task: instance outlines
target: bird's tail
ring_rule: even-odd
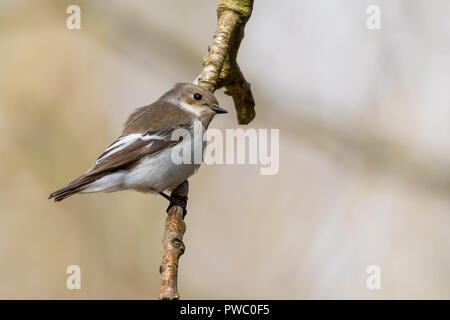
[[[73,195],[78,193],[84,189],[85,187],[76,188],[72,188],[68,186],[65,187],[60,189],[54,192],[49,195],[49,199],[51,199],[53,198],[55,202],[61,201],[62,200]]]
[[[49,195],[49,199],[53,198],[55,202],[60,201],[66,198],[78,193],[82,191],[88,187],[99,178],[103,175],[90,175],[87,173],[77,178],[71,182],[65,187],[55,191]]]

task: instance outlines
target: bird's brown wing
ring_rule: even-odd
[[[119,137],[114,143],[110,145],[98,159],[92,168],[78,178],[69,183],[67,186],[50,194],[49,199],[54,198],[57,202],[65,198],[81,191],[86,188],[94,182],[104,176],[125,167],[133,164],[144,157],[150,155],[154,155],[180,142],[181,141],[171,141],[170,137],[173,131],[179,128],[187,128],[189,124],[182,124],[175,128],[171,128],[146,132],[143,134],[131,134]]]
[[[122,136],[137,132],[158,131],[163,130],[166,128],[176,128],[192,121],[192,120],[188,113],[182,110],[176,105],[166,101],[159,100],[151,104],[137,109],[131,113],[126,122],[122,134]]]

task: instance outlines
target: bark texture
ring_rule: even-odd
[[[218,17],[218,25],[212,42],[203,60],[203,67],[198,79],[198,84],[208,89],[212,92],[223,87],[227,88],[225,93],[233,97],[239,124],[247,124],[255,118],[255,105],[250,85],[245,79],[236,61],[237,55],[241,41],[244,36],[244,28],[252,12],[253,0],[221,0],[218,5],[217,13]],[[174,206],[168,210],[163,239],[163,255],[160,269],[161,277],[161,284],[160,299],[174,300],[179,298],[177,286],[178,266],[180,256],[184,253],[185,247],[182,240],[186,229],[182,207]],[[188,182],[185,181],[171,193],[171,197],[187,197],[188,191]]]
[[[162,263],[160,267],[161,280],[160,299],[167,300],[174,300],[179,299],[179,296],[177,288],[178,265],[180,256],[184,253],[185,247],[183,242],[183,238],[186,228],[183,218],[183,209],[178,206],[172,206],[167,212],[167,216],[165,224],[165,230],[162,241],[163,251]],[[172,191],[171,196],[175,198],[180,197],[187,197],[188,191],[188,182],[186,179],[182,184]]]
[[[236,109],[239,124],[248,124],[255,118],[255,104],[249,83],[245,79],[236,61],[236,59],[240,44],[244,36],[244,28],[251,15],[253,6],[253,0],[221,0],[217,8],[218,20],[218,25],[211,45],[207,53],[204,58],[203,67],[198,80],[198,84],[207,88],[213,92],[217,89],[224,87],[226,88],[226,94],[232,96]]]

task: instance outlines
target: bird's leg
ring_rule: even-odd
[[[170,196],[166,194],[163,192],[159,192],[160,195],[169,201],[171,202],[166,210],[166,212],[169,211],[170,208],[175,205],[180,206],[183,210],[183,220],[187,213],[187,209],[186,209],[188,197],[186,196],[180,196],[174,195],[176,196]]]

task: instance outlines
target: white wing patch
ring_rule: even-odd
[[[109,157],[119,151],[131,145],[139,139],[143,141],[152,140],[161,140],[164,138],[156,135],[130,134],[131,135],[124,136],[117,139],[117,141],[107,148],[104,153],[95,163],[96,165],[100,163],[105,159]],[[151,141],[149,145],[153,144],[152,143]]]

